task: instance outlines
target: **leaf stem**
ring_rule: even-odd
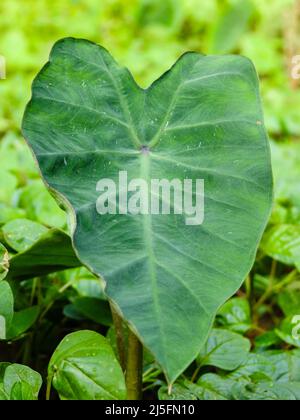
[[[129,329],[128,344],[128,351],[126,371],[127,400],[142,400],[142,389],[143,357],[143,347],[139,340],[133,332]]]
[[[121,366],[124,373],[126,369],[126,348],[124,335],[124,331],[123,320],[122,318],[116,310],[112,302],[110,302],[110,306],[112,314],[113,321],[115,329],[117,346],[120,364]]]
[[[47,379],[46,397],[46,401],[50,401],[51,396],[51,392],[52,386],[53,376],[49,376]]]

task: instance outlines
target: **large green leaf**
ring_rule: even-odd
[[[26,111],[23,124],[23,132],[37,158],[45,182],[59,201],[63,203],[72,216],[74,231],[74,245],[81,260],[95,273],[102,276],[107,284],[106,293],[136,330],[146,347],[150,349],[164,369],[169,381],[173,381],[196,356],[207,337],[217,310],[240,286],[253,264],[257,248],[269,215],[272,199],[272,180],[268,142],[264,127],[256,73],[250,61],[238,56],[204,56],[194,53],[185,54],[170,71],[145,91],[137,86],[128,70],[120,68],[105,49],[85,40],[65,39],[55,45],[48,63],[38,76],[33,85],[33,97]],[[184,215],[99,215],[96,210],[97,193],[96,188],[99,179],[110,178],[118,182],[119,170],[128,171],[128,179],[141,178],[149,183],[151,179],[205,179],[205,220],[203,225],[194,226],[186,225]]]
[[[49,366],[49,378],[53,379],[53,383],[61,398],[65,400],[112,400],[125,399],[126,395],[124,376],[111,347],[106,339],[99,334],[91,331],[79,331],[68,335],[59,345],[52,357]]]
[[[40,236],[38,240],[30,247],[24,251],[12,256],[9,262],[10,263],[9,278],[18,279],[23,279],[35,277],[70,268],[77,267],[81,265],[73,249],[71,239],[65,232],[57,229],[49,229],[47,232]]]

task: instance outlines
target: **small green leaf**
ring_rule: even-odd
[[[39,240],[48,230],[45,226],[27,219],[17,219],[8,223],[2,227],[2,232],[4,236],[5,242],[13,249],[18,252],[23,252],[30,248],[33,244]]]
[[[281,309],[284,313],[286,317],[300,315],[300,291],[298,290],[286,290],[278,295],[278,303]]]
[[[117,361],[113,351],[106,339],[99,334],[91,331],[79,331],[68,335],[59,345],[52,357],[49,366],[49,378],[52,378],[54,386],[63,400],[120,400],[125,399],[126,393],[124,377],[120,366]]]
[[[205,346],[200,353],[197,359],[198,363],[202,366],[214,366],[224,370],[232,371],[236,369],[247,359],[251,346],[251,344],[249,340],[233,332],[222,329],[214,329],[211,333]]]
[[[7,337],[7,332],[9,329],[13,318],[14,308],[14,299],[12,291],[8,282],[2,281],[0,284],[0,340],[5,340]]]
[[[263,349],[265,349],[281,343],[281,341],[278,336],[274,331],[269,331],[255,338],[255,344],[256,348]]]
[[[229,329],[237,333],[245,334],[252,326],[251,319],[251,311],[249,303],[247,299],[241,298],[233,298],[223,305],[223,306],[218,313],[217,318],[218,323],[221,327]]]
[[[284,264],[298,267],[300,270],[300,226],[294,225],[278,225],[269,230],[264,236],[261,244],[261,248],[264,253],[274,259]]]
[[[31,385],[26,382],[22,381],[23,382],[18,382],[14,384],[11,391],[10,400],[24,401],[28,401],[37,400],[37,397],[35,396],[32,388]]]
[[[2,203],[11,204],[12,198],[18,184],[17,178],[9,172],[2,169],[0,169],[0,200]]]
[[[197,398],[194,392],[189,386],[188,382],[186,380],[187,384],[183,383],[176,383],[176,384],[172,386],[171,393],[167,386],[163,386],[159,389],[158,393],[158,396],[159,400],[197,400]]]
[[[288,351],[277,350],[273,351],[268,351],[262,354],[274,365],[275,369],[275,373],[273,379],[277,382],[300,382],[300,350]]]
[[[42,383],[42,379],[39,373],[36,372],[29,368],[30,367],[14,364],[7,367],[5,371],[3,383],[4,390],[7,395],[12,399],[16,399],[17,396],[21,397],[23,393],[25,398],[37,400],[38,396]],[[18,384],[21,384],[17,387],[14,387]]]

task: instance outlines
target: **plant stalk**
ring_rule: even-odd
[[[129,329],[128,344],[128,351],[126,371],[127,400],[142,400],[142,390],[143,358],[143,347],[139,340],[133,332]]]
[[[124,335],[124,331],[123,320],[116,310],[111,302],[110,301],[110,306],[112,314],[113,321],[115,329],[117,346],[120,364],[123,371],[124,373],[126,369],[126,347]]]

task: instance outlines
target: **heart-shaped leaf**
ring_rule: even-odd
[[[125,399],[126,396],[124,376],[115,356],[113,350],[106,339],[101,335],[91,331],[80,331],[66,336],[56,350],[51,359],[49,366],[49,377],[63,400],[112,400]]]
[[[12,221],[11,221],[2,227],[2,232],[5,242],[10,247],[14,250],[18,252],[23,252],[30,248],[33,244],[39,240],[48,230],[45,226],[27,219],[17,219]]]
[[[33,85],[33,97],[26,111],[23,124],[23,132],[38,160],[45,182],[59,201],[64,203],[72,216],[74,231],[74,245],[82,262],[107,281],[106,293],[134,328],[146,347],[150,349],[164,369],[169,381],[173,381],[196,356],[207,337],[217,310],[240,286],[252,266],[259,242],[269,216],[272,199],[272,180],[269,147],[264,127],[256,73],[250,61],[238,56],[204,56],[194,53],[185,54],[171,70],[145,91],[137,86],[128,70],[119,67],[107,51],[101,47],[84,40],[64,39],[56,44],[51,54],[50,61],[39,74]],[[96,204],[99,194],[96,190],[99,180],[108,179],[118,184],[120,171],[127,171],[128,180],[143,179],[148,187],[152,179],[205,181],[205,219],[202,225],[187,225],[185,214],[176,214],[176,208],[164,215],[138,214],[118,214],[126,211],[124,206],[117,206],[117,214],[98,215]],[[198,202],[202,197],[193,190],[193,199]],[[168,208],[171,196],[162,203]]]

